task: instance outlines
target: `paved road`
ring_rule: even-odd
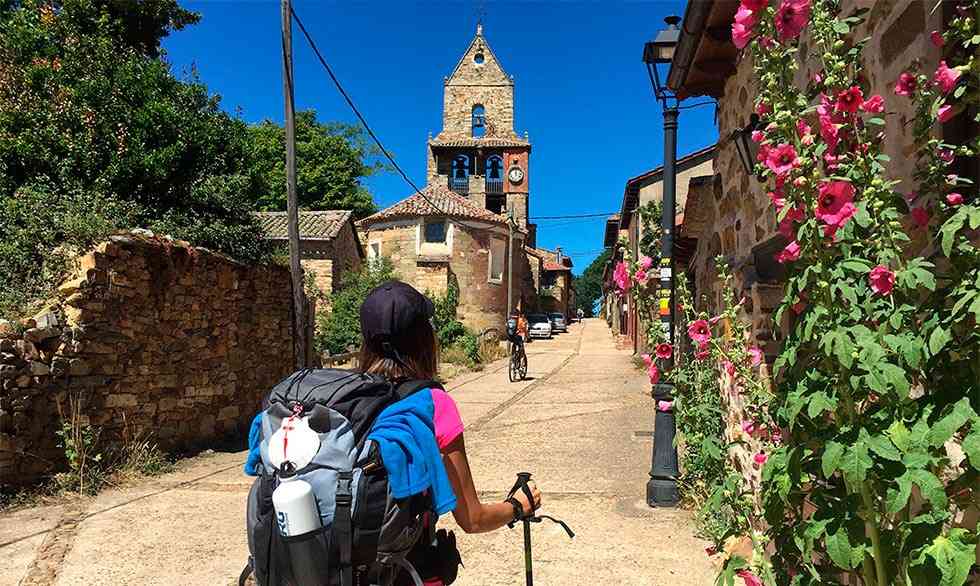
[[[554,339],[529,344],[529,381],[509,384],[504,361],[492,364],[484,371],[463,376],[446,385],[459,405],[467,430],[465,436],[478,490],[484,499],[501,499],[519,470],[533,471],[545,496],[545,511],[567,521],[578,534],[571,542],[557,526],[534,525],[535,577],[539,585],[600,584],[699,586],[713,584],[713,573],[704,553],[704,543],[695,538],[689,512],[648,509],[642,501],[650,463],[652,412],[644,376],[632,368],[629,355],[616,349],[604,322],[589,319]],[[250,481],[240,473],[244,453],[225,453],[198,457],[183,464],[178,472],[131,488],[109,491],[88,502],[31,509],[0,517],[0,586],[97,584],[209,586],[233,584],[247,553],[242,526],[245,496]],[[458,535],[465,566],[457,583],[462,586],[523,585],[522,537],[519,528],[482,535]]]

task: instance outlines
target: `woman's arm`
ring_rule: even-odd
[[[443,458],[450,481],[457,499],[457,506],[453,512],[456,522],[467,533],[478,533],[487,532],[500,528],[514,519],[514,507],[507,501],[485,504],[480,501],[474,485],[466,453],[463,435],[461,434],[443,450]],[[532,510],[523,491],[519,491],[513,496],[519,501],[525,513]],[[537,487],[532,484],[530,488],[534,497],[534,510],[540,506],[541,495]]]

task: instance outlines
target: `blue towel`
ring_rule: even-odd
[[[244,468],[244,474],[251,476],[259,476],[261,464],[261,457],[260,448],[262,417],[263,413],[259,412],[252,421],[249,433],[249,453]]]
[[[431,392],[427,389],[418,392],[385,408],[375,421],[367,438],[377,443],[389,478],[389,487],[394,497],[403,498],[430,490],[436,514],[443,514],[456,508],[456,497],[450,484],[435,436],[433,419],[434,409]]]

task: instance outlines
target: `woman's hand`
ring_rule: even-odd
[[[528,500],[527,496],[523,490],[517,490],[513,496],[521,505],[525,516],[531,516],[534,510],[540,508],[541,504],[541,492],[537,487],[533,480],[527,483],[534,501],[532,507]]]

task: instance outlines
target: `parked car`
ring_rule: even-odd
[[[557,332],[567,332],[567,325],[565,317],[563,314],[555,312],[556,313],[550,313],[549,317],[551,321],[553,330]]]
[[[552,338],[553,329],[551,321],[548,315],[544,314],[531,314],[527,316],[530,325],[529,334],[531,338]]]

